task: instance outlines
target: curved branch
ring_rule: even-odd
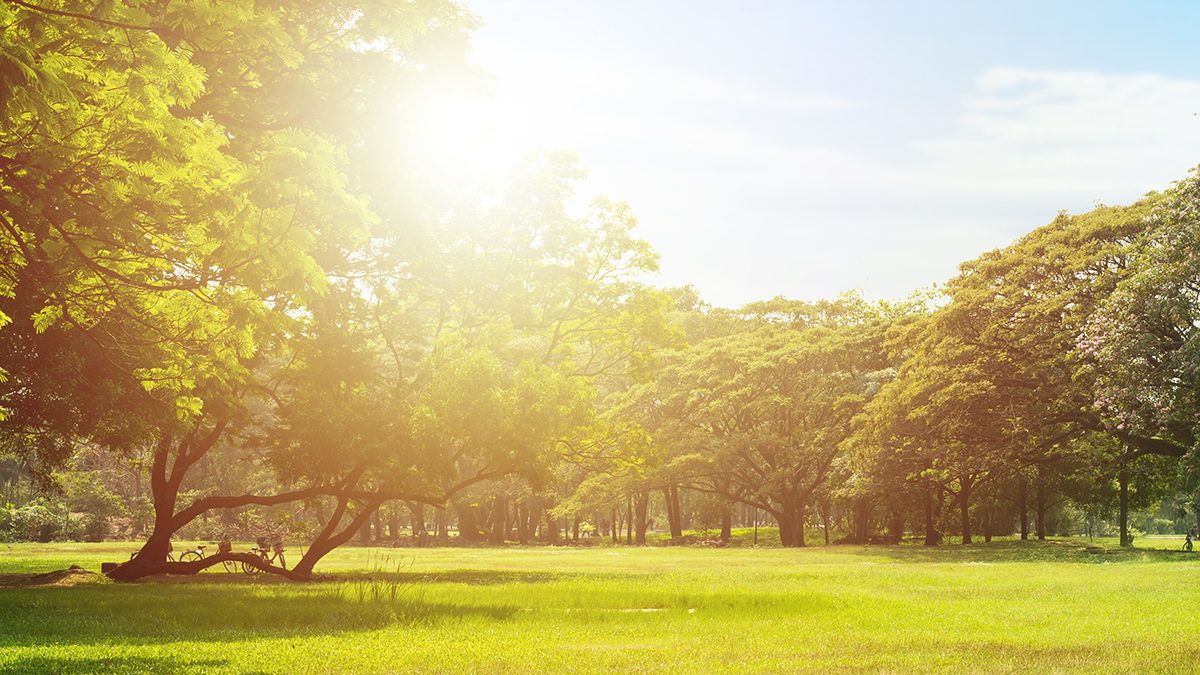
[[[250,494],[209,496],[198,499],[173,517],[171,524],[175,531],[187,524],[207,511],[218,509],[230,509],[253,505],[262,506],[271,506],[326,495],[339,495],[339,488],[327,486],[314,486],[309,488],[271,495],[256,495]]]
[[[135,558],[128,562],[119,565],[108,573],[109,578],[120,581],[131,581],[149,576],[164,575],[194,575],[204,570],[227,561],[237,562],[257,568],[261,571],[281,576],[296,581],[310,580],[312,576],[271,564],[258,555],[247,552],[227,552],[205,557],[200,560],[188,562],[167,561],[139,564]]]
[[[147,25],[140,25],[100,18],[92,15],[45,7],[32,4],[23,0],[4,0],[7,2],[39,13],[94,22],[111,27],[133,30],[148,31],[158,33],[166,28]]]

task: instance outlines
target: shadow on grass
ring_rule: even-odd
[[[193,577],[184,582],[91,585],[68,588],[25,588],[0,590],[0,647],[20,645],[152,644],[180,640],[216,642],[337,634],[374,630],[390,625],[427,625],[467,619],[502,621],[512,617],[516,608],[505,606],[465,606],[425,601],[419,587],[382,580],[361,579],[356,581],[306,584],[284,583],[225,583],[211,578]]]
[[[863,556],[888,558],[895,562],[912,563],[998,563],[1027,562],[1031,563],[1066,562],[1104,564],[1108,563],[1183,562],[1200,560],[1200,554],[1166,549],[1123,548],[1095,545],[1085,540],[1062,539],[1041,541],[1001,541],[967,544],[948,543],[937,546],[925,546],[915,542],[896,545],[883,545],[835,547],[828,550]]]
[[[210,668],[217,668],[228,665],[228,661],[212,659],[183,659],[135,657],[103,657],[99,658],[45,657],[30,657],[13,666],[0,667],[0,673],[54,673],[58,674],[91,673],[121,673],[176,672],[197,668],[201,673]]]
[[[432,583],[460,583],[472,585],[492,585],[518,583],[544,583],[573,578],[578,578],[582,575],[540,571],[467,569],[432,572],[421,572],[402,569],[395,571],[383,570],[318,573],[312,582],[299,582],[268,574],[249,575],[242,573],[210,573],[190,575],[148,577],[131,584],[137,586],[174,585],[226,585],[256,587],[275,587],[308,588],[319,587],[323,584],[343,582],[349,583],[367,581],[392,582],[408,585]],[[6,578],[21,579],[29,575],[10,575],[0,574],[0,589],[14,584],[6,582]]]
[[[444,583],[459,583],[473,585],[493,585],[519,583],[544,583],[573,578],[580,578],[579,574],[570,574],[538,571],[462,569],[437,572],[419,572],[402,570],[393,572],[388,571],[333,573],[322,576],[325,581],[344,581],[371,580],[392,581],[404,584]]]

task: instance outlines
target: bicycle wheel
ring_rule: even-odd
[[[188,551],[180,555],[179,562],[192,562],[199,561],[203,558],[198,552],[194,551]]]
[[[239,562],[234,560],[227,560],[223,562],[223,567],[227,573],[236,573],[239,569]]]
[[[258,567],[242,562],[241,567],[243,572],[251,575],[259,573],[261,571]]]

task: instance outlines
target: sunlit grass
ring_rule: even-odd
[[[322,567],[331,580],[306,585],[216,571],[197,578],[56,588],[0,588],[0,666],[14,672],[123,670],[340,671],[715,671],[866,669],[1027,670],[1175,670],[1192,662],[1200,651],[1196,555],[1143,549],[1088,553],[1088,540],[1057,540],[1043,543],[1009,541],[928,549],[920,546],[789,549],[714,549],[651,547],[370,549],[349,547],[336,551]],[[79,563],[92,568],[130,547],[119,544],[0,545],[0,575],[39,571]]]

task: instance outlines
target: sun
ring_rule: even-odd
[[[513,115],[482,87],[461,85],[424,89],[404,106],[401,136],[401,151],[405,153],[407,162],[415,162],[425,174],[436,180],[468,184],[491,184],[501,179],[527,148],[522,148],[527,130],[518,115]]]

